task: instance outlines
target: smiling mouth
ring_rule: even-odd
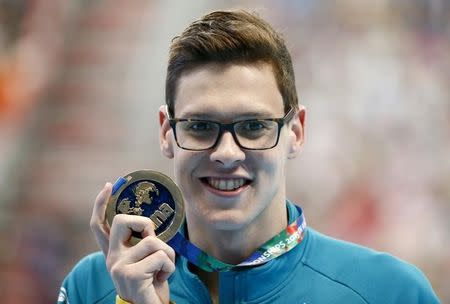
[[[204,177],[206,178],[201,178],[201,181],[211,187],[217,190],[224,191],[234,191],[244,186],[249,184],[251,181],[247,179],[243,178],[222,178],[208,177]]]

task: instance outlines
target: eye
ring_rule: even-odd
[[[247,121],[242,123],[241,128],[244,131],[258,131],[262,129],[266,128],[266,127],[263,121]]]
[[[247,121],[242,121],[235,125],[236,134],[240,137],[248,139],[255,139],[264,138],[268,136],[272,136],[277,129],[277,123],[270,120],[245,120]]]
[[[212,129],[212,127],[210,123],[201,121],[196,121],[198,122],[192,122],[188,125],[188,129],[192,131],[208,131]]]
[[[216,132],[218,128],[215,123],[206,121],[182,121],[178,123],[178,127],[184,132],[193,135],[197,136],[202,135],[207,135]]]

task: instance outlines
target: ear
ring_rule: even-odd
[[[174,157],[173,145],[173,141],[174,139],[172,135],[172,130],[168,120],[167,113],[167,108],[165,105],[161,105],[159,109],[159,116],[160,130],[159,134],[160,140],[160,148],[163,155],[170,159]]]
[[[293,118],[289,125],[290,135],[288,158],[291,159],[295,158],[299,154],[304,143],[305,135],[304,131],[305,129],[305,123],[306,109],[303,105],[299,105],[299,109]]]

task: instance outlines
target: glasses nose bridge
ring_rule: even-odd
[[[240,148],[242,148],[240,143],[235,132],[235,131],[234,127],[236,123],[218,123],[219,125],[219,133],[216,142],[215,146],[219,145],[225,131],[230,132],[234,140],[236,145]]]

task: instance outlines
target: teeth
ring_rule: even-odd
[[[236,189],[244,185],[245,181],[246,180],[242,178],[230,179],[215,178],[209,177],[208,179],[207,177],[208,184],[214,188],[224,191],[231,191]]]

